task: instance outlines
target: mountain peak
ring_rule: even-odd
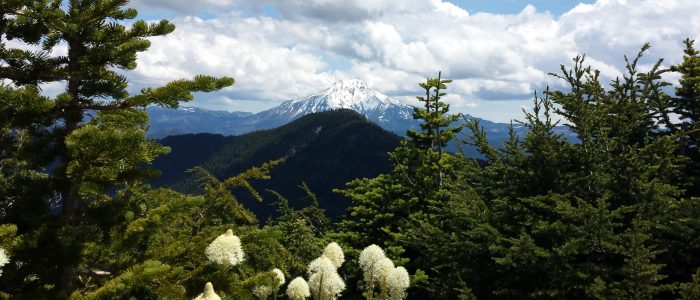
[[[306,99],[313,98],[317,98],[330,108],[353,108],[353,106],[361,102],[365,102],[371,99],[376,99],[380,101],[385,101],[387,97],[371,89],[367,84],[360,80],[356,79],[351,79],[349,80],[341,80],[334,83],[327,89],[323,92],[304,98]]]
[[[413,123],[412,114],[414,109],[409,105],[393,99],[371,88],[363,81],[355,79],[337,81],[328,88],[318,93],[301,98],[286,101],[276,107],[258,114],[258,119],[283,120],[287,122],[311,113],[339,109],[350,109],[359,113],[388,130],[392,130],[395,128],[386,124]]]
[[[327,89],[319,93],[315,94],[299,99],[290,101],[294,103],[305,102],[309,104],[313,107],[312,111],[321,111],[329,109],[333,109],[346,108],[355,110],[363,114],[368,115],[368,110],[385,110],[391,108],[396,108],[412,112],[412,107],[406,104],[391,98],[369,87],[369,85],[358,79],[343,79],[335,82]],[[405,116],[410,119],[410,112]]]
[[[368,85],[364,82],[358,79],[345,79],[337,81],[330,86],[329,90],[342,90],[363,89],[369,89]]]

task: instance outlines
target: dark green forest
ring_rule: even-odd
[[[253,212],[261,221],[276,213],[275,195],[264,191],[270,190],[283,195],[289,200],[292,207],[301,208],[310,204],[307,193],[299,186],[306,184],[322,202],[319,203],[329,217],[336,219],[342,215],[350,204],[350,200],[331,190],[341,188],[352,179],[376,176],[391,171],[391,165],[387,154],[399,145],[400,138],[384,130],[353,110],[343,109],[332,111],[310,114],[281,127],[238,136],[224,136],[212,134],[190,134],[166,137],[158,142],[170,148],[171,152],[154,160],[153,167],[162,173],[152,181],[152,185],[169,187],[179,192],[194,194],[202,194],[202,188],[197,184],[197,175],[186,171],[199,165],[218,178],[229,178],[252,166],[256,166],[275,159],[284,158],[283,162],[270,171],[270,179],[250,181],[253,188],[260,192],[265,201],[258,201],[248,193],[240,189],[233,191],[238,201]]]
[[[0,298],[12,299],[436,299],[700,299],[700,58],[692,40],[685,40],[681,63],[666,68],[660,59],[650,68],[638,69],[650,45],[625,58],[626,74],[608,83],[579,55],[550,74],[566,84],[564,88],[541,91],[533,98],[533,111],[524,112],[521,123],[529,129],[523,137],[513,133],[501,147],[493,147],[480,123],[450,112],[442,97],[450,82],[439,74],[418,84],[423,91],[413,117],[422,123],[396,146],[396,137],[378,132],[351,113],[322,114],[304,119],[290,127],[255,133],[255,144],[243,137],[191,136],[211,142],[190,161],[200,165],[183,174],[177,158],[158,172],[153,165],[157,158],[167,156],[171,149],[145,137],[149,120],[144,108],[151,105],[174,108],[193,99],[194,92],[214,92],[234,84],[234,78],[201,75],[130,94],[124,72],[135,69],[137,53],[149,50],[149,37],[170,34],[176,26],[164,20],[156,24],[134,20],[138,13],[123,0],[56,1],[5,0],[0,2],[0,183]],[[343,173],[331,169],[333,155],[355,151],[347,136],[395,147],[379,162],[389,167],[382,174],[353,179],[333,192],[350,203],[347,212],[331,221],[313,187],[303,184],[305,176]],[[317,167],[294,162],[286,147],[274,147],[287,136],[283,131],[313,123],[313,119],[329,122],[328,136],[313,139],[314,130],[303,130],[307,136],[295,136],[291,143],[308,143],[301,151],[325,151]],[[478,160],[443,149],[452,141],[477,147],[485,159]],[[243,197],[263,202],[276,211],[271,218],[260,219],[242,202]],[[40,83],[65,82],[66,92],[51,98],[42,95]],[[552,131],[560,117],[578,139],[573,142]],[[264,184],[274,180],[276,170],[296,173],[286,182],[275,182],[275,191]],[[309,202],[300,207],[291,191],[300,187]],[[12,39],[39,47],[36,51],[10,47]],[[67,45],[67,54],[58,57],[48,53],[59,44]],[[665,72],[681,78],[676,86],[663,81]],[[261,151],[278,156],[271,160],[252,154]],[[183,176],[192,176],[188,183],[174,184]],[[243,159],[255,167],[243,168]]]

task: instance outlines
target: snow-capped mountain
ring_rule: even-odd
[[[405,135],[407,129],[419,129],[419,122],[412,118],[413,107],[409,105],[391,98],[370,88],[367,84],[359,80],[342,80],[333,84],[325,90],[305,97],[285,101],[276,107],[255,114],[240,112],[227,112],[188,107],[182,107],[177,110],[149,107],[148,111],[151,116],[151,128],[148,134],[153,137],[160,138],[170,135],[190,133],[216,133],[226,135],[239,135],[255,131],[276,128],[308,114],[337,109],[353,109],[384,129],[401,136]],[[494,145],[499,146],[501,142],[508,139],[509,124],[492,122],[487,120],[480,119],[480,124],[488,133],[489,142]],[[561,133],[567,138],[575,138],[565,126],[557,126],[556,130]],[[527,130],[523,125],[514,124],[514,130],[521,138]],[[469,120],[476,117],[466,115]]]
[[[411,119],[412,107],[389,97],[369,88],[366,83],[359,80],[340,80],[324,91],[303,98],[286,101],[271,110],[278,114],[284,114],[292,116],[299,116],[315,112],[341,108],[352,109],[366,115],[385,113],[393,109],[397,109],[403,119]]]
[[[273,128],[285,124],[302,116],[312,113],[337,109],[352,109],[363,115],[386,130],[402,134],[408,128],[415,127],[416,123],[412,117],[413,110],[411,106],[391,98],[372,89],[365,83],[359,80],[340,80],[324,91],[301,98],[286,101],[278,106],[250,117],[258,124],[258,129]]]
[[[159,138],[171,135],[191,133],[217,133],[227,135],[239,135],[254,131],[275,128],[286,124],[307,114],[337,109],[350,109],[355,110],[386,130],[403,136],[408,128],[417,128],[418,124],[412,117],[413,110],[411,106],[391,98],[372,89],[365,83],[359,80],[342,80],[335,83],[324,91],[301,98],[285,101],[278,106],[255,114],[240,112],[227,112],[188,107],[182,107],[176,110],[153,107],[147,108],[151,118],[150,136]]]

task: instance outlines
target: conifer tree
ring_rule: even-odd
[[[487,160],[478,164],[459,156],[447,155],[442,161],[451,165],[441,185],[435,185],[436,159],[423,153],[436,153],[428,136],[435,136],[435,127],[426,126],[420,134],[412,134],[412,148],[407,142],[390,156],[395,162],[394,172],[373,178],[353,181],[343,193],[354,201],[349,216],[342,223],[346,243],[358,248],[357,241],[385,246],[390,257],[402,258],[410,270],[417,270],[413,296],[444,299],[463,298],[623,298],[638,299],[692,297],[697,294],[698,242],[700,203],[685,183],[693,179],[688,167],[693,159],[687,152],[693,149],[694,119],[686,117],[681,125],[673,124],[669,115],[680,108],[693,111],[679,99],[692,94],[696,51],[687,49],[684,62],[670,70],[680,72],[683,79],[675,97],[665,94],[667,83],[662,81],[661,59],[645,72],[639,72],[638,65],[649,46],[645,44],[635,57],[625,58],[626,72],[607,86],[601,80],[599,72],[586,65],[583,56],[576,57],[572,68],[562,66],[561,73],[552,74],[567,84],[567,90],[547,90],[542,97],[535,96],[534,111],[525,113],[523,124],[528,130],[526,136],[518,137],[511,128],[509,139],[498,149],[490,145],[486,133],[474,119],[464,125],[471,130],[471,143],[479,148]],[[567,140],[559,133],[554,115],[558,115],[576,136],[576,140]],[[427,105],[421,116],[430,117]]]
[[[327,230],[330,222],[325,216],[324,211],[318,207],[318,202],[305,183],[301,187],[306,190],[312,202],[311,206],[298,210],[290,207],[287,198],[276,192],[272,192],[277,198],[278,211],[279,217],[269,220],[267,226],[272,228],[280,232],[281,236],[279,240],[292,255],[296,258],[295,263],[291,266],[289,271],[295,273],[302,273],[306,267],[306,263],[317,257],[318,253],[320,253],[324,244],[321,239]]]
[[[340,236],[345,244],[353,247],[348,251],[356,255],[366,245],[377,244],[385,249],[388,257],[401,265],[406,265],[411,273],[418,274],[418,278],[422,278],[423,271],[415,271],[409,262],[417,257],[414,251],[409,252],[401,241],[407,238],[405,229],[414,218],[434,218],[437,211],[432,208],[446,199],[442,185],[451,181],[460,159],[449,153],[444,153],[444,149],[461,127],[450,127],[461,115],[449,113],[449,106],[440,100],[445,95],[443,91],[451,80],[442,79],[440,72],[437,78],[430,78],[419,84],[425,91],[426,97],[418,97],[424,104],[426,108],[414,108],[414,118],[420,122],[422,131],[407,131],[408,141],[404,141],[389,157],[394,165],[393,172],[368,179],[357,179],[347,184],[347,189],[336,191],[350,198],[353,202],[345,219],[340,222],[341,231]],[[350,282],[361,280],[361,273],[355,272]]]
[[[411,146],[421,149],[430,150],[438,155],[427,163],[434,164],[437,168],[435,178],[438,186],[442,184],[443,170],[442,156],[444,149],[447,145],[455,136],[455,134],[461,130],[460,126],[449,127],[460,118],[461,114],[449,114],[449,105],[439,100],[447,94],[442,92],[452,80],[444,79],[441,78],[441,72],[439,72],[437,78],[428,78],[425,83],[420,83],[419,86],[425,90],[425,97],[420,96],[416,97],[419,101],[424,103],[424,108],[414,107],[414,111],[413,118],[421,122],[420,126],[422,131],[409,130],[407,133]],[[428,156],[434,156],[429,151]]]
[[[686,181],[686,195],[690,197],[696,197],[700,196],[700,56],[700,52],[693,47],[695,41],[688,39],[684,41],[685,47],[683,61],[679,64],[671,67],[670,71],[676,72],[680,73],[681,77],[679,81],[680,86],[677,87],[675,92],[676,96],[672,98],[671,103],[674,113],[678,114],[681,123],[675,124],[670,124],[669,127],[675,131],[679,131],[680,138],[682,142],[680,154],[685,156],[689,159],[684,165],[684,173],[681,180]]]
[[[465,163],[454,163],[456,176],[446,182],[444,188],[448,205],[441,206],[435,201],[431,207],[439,217],[431,218],[429,213],[415,213],[397,235],[403,238],[400,242],[411,256],[414,267],[426,269],[427,283],[419,288],[435,298],[473,297],[482,298],[623,298],[646,299],[674,295],[673,286],[679,282],[691,282],[690,274],[697,268],[691,266],[697,257],[691,250],[695,235],[694,201],[676,201],[680,189],[673,184],[679,162],[674,153],[678,146],[672,136],[659,134],[658,111],[669,111],[657,99],[668,99],[662,89],[660,61],[645,73],[637,72],[637,64],[648,46],[644,46],[638,55],[627,62],[627,73],[604,89],[597,71],[585,66],[583,57],[577,57],[571,70],[563,67],[559,77],[569,84],[570,91],[546,91],[543,97],[535,97],[534,112],[525,112],[524,125],[529,131],[522,139],[513,134],[499,149],[489,145],[486,134],[475,120],[464,125],[472,131],[472,143],[477,146],[488,160],[476,169]],[[579,141],[568,141],[555,131],[554,113],[565,118]],[[684,276],[669,276],[677,266],[682,266]],[[688,283],[685,290],[692,291],[693,285]]]
[[[579,143],[564,141],[552,133],[551,126],[527,115],[530,131],[525,138],[518,160],[498,159],[493,166],[494,182],[507,179],[502,186],[511,191],[491,201],[492,214],[497,216],[493,224],[505,236],[490,249],[497,264],[511,274],[495,292],[516,297],[539,297],[585,298],[590,296],[648,298],[670,289],[663,283],[662,266],[657,251],[659,242],[647,228],[658,228],[667,222],[677,190],[671,183],[677,161],[673,154],[675,144],[672,138],[657,136],[658,128],[651,113],[656,103],[653,98],[663,94],[662,84],[655,84],[662,72],[659,61],[646,73],[638,73],[636,65],[649,45],[645,45],[634,59],[627,60],[627,73],[621,78],[614,80],[608,89],[603,88],[596,71],[584,66],[584,57],[576,57],[573,69],[562,68],[562,73],[558,77],[566,81],[571,88],[569,92],[547,91],[544,104],[568,120],[570,128],[578,135]],[[520,171],[515,177],[506,174],[512,169]],[[527,278],[540,278],[535,283]],[[509,167],[499,167],[504,161]]]
[[[667,130],[663,133],[678,141],[676,152],[682,159],[678,164],[678,171],[673,183],[682,191],[674,209],[668,213],[668,218],[671,222],[662,223],[656,236],[663,247],[659,257],[666,266],[662,269],[667,278],[665,282],[675,283],[692,281],[691,277],[700,265],[700,258],[697,254],[700,250],[700,245],[695,237],[700,236],[700,220],[696,217],[700,211],[700,165],[700,153],[698,148],[700,137],[700,129],[698,125],[700,96],[700,59],[699,52],[693,47],[694,41],[686,39],[683,59],[681,63],[671,67],[668,71],[678,73],[680,77],[679,84],[675,90],[675,96],[670,98],[668,110],[678,114],[679,122],[671,122],[665,123]]]
[[[688,39],[684,40],[685,47],[683,60],[679,65],[671,66],[670,71],[681,73],[682,78],[679,81],[680,86],[676,88],[676,96],[673,103],[675,113],[679,114],[681,122],[679,126],[681,130],[688,130],[692,128],[696,125],[698,119],[700,119],[700,104],[698,100],[700,97],[700,57],[698,56],[700,52],[693,47],[695,41]]]
[[[16,166],[0,181],[11,180],[12,184],[2,204],[7,213],[2,216],[1,223],[17,223],[19,234],[26,236],[26,242],[17,252],[25,263],[0,288],[24,297],[65,297],[75,288],[78,273],[91,269],[90,263],[85,261],[83,255],[88,245],[98,241],[103,234],[100,220],[105,212],[98,209],[112,201],[112,191],[133,185],[155,174],[142,166],[168,150],[144,138],[148,117],[142,109],[149,105],[177,107],[181,101],[192,100],[192,91],[211,92],[233,84],[233,79],[198,76],[191,80],[178,80],[158,88],[147,88],[135,95],[128,95],[126,78],[117,71],[136,69],[136,54],[149,48],[148,37],[165,35],[173,31],[175,26],[164,20],[156,23],[132,21],[137,15],[135,9],[125,8],[126,0],[102,1],[93,0],[49,1],[25,1],[13,0],[0,2],[0,79],[9,80],[14,86],[2,86],[2,137],[10,147],[3,149],[2,159]],[[38,84],[65,82],[65,92],[52,99],[40,96]],[[8,47],[9,40],[34,46],[36,51]],[[52,54],[52,50],[65,45],[66,54]],[[28,206],[34,220],[27,220],[22,210]],[[32,191],[38,182],[42,182],[38,191]]]

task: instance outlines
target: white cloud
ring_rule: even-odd
[[[604,81],[619,76],[624,69],[623,55],[633,56],[644,42],[653,46],[641,64],[650,66],[658,58],[666,58],[666,65],[680,62],[682,55],[682,40],[687,37],[700,40],[700,1],[692,0],[599,0],[593,4],[581,4],[559,17],[530,5],[517,14],[505,15],[471,12],[441,0],[215,0],[193,1],[137,0],[132,3],[144,13],[167,9],[175,12],[176,31],[165,37],[152,38],[152,49],[139,55],[137,69],[128,75],[135,91],[147,85],[158,85],[170,80],[201,74],[234,76],[237,84],[216,95],[201,96],[194,105],[241,110],[257,110],[290,98],[303,96],[323,89],[337,79],[359,78],[384,93],[409,102],[419,91],[418,83],[442,70],[444,77],[455,79],[448,92],[457,96],[451,99],[453,108],[468,109],[476,114],[496,116],[498,112],[485,111],[509,105],[488,103],[509,100],[530,101],[534,90],[542,91],[546,86],[561,87],[561,82],[546,74],[559,71],[559,64],[571,65],[571,57],[585,53],[589,64],[601,70]],[[323,57],[341,57],[352,66],[338,70]],[[518,117],[519,103],[499,119]],[[205,20],[187,16],[206,10],[212,18]],[[262,15],[263,8],[274,10],[274,17]],[[234,105],[238,100],[246,105]]]
[[[190,78],[198,74],[235,77],[236,85],[223,91],[226,98],[218,99],[237,99],[275,101],[301,96],[313,90],[317,90],[332,83],[335,77],[333,73],[321,71],[326,65],[319,57],[293,47],[289,48],[271,43],[264,37],[249,35],[248,32],[271,25],[269,19],[239,19],[231,21],[211,20],[207,21],[190,17],[177,20],[178,30],[168,36],[151,38],[152,46],[148,51],[139,55],[137,69],[128,75],[132,80],[143,84],[158,85],[180,78]],[[208,107],[220,107],[221,103],[208,99]]]
[[[185,0],[133,0],[131,4],[143,10],[150,9],[161,9],[172,10],[184,14],[192,14],[201,11],[211,11],[234,7],[238,1],[234,0],[199,0],[195,1]]]
[[[478,104],[474,102],[467,102],[463,104],[465,107],[470,108],[477,108],[478,106]]]
[[[333,23],[352,22],[359,22],[367,20],[379,19],[389,14],[406,13],[418,8],[424,7],[426,1],[410,0],[356,0],[352,1],[334,0],[243,0],[250,5],[257,6],[264,4],[273,5],[282,18],[293,20],[314,20]]]

